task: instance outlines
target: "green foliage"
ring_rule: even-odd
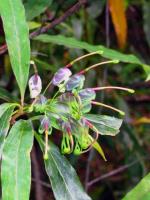
[[[78,177],[75,171],[71,165],[65,157],[61,155],[57,147],[51,142],[49,142],[49,148],[50,146],[48,153],[49,159],[47,160],[45,160],[45,167],[50,180],[51,184],[56,200],[89,200],[91,199],[84,191],[82,187]],[[36,137],[40,145],[43,152],[44,152],[44,143],[41,138],[37,135]]]
[[[32,124],[28,121],[19,120],[11,129],[6,141],[5,142],[3,151],[2,170],[2,199],[5,200],[18,200],[20,199],[25,200],[29,199],[30,192],[31,178],[31,167],[30,154],[33,143],[33,133],[31,125]]]
[[[24,4],[26,11],[26,19],[30,21],[31,20],[38,16],[46,10],[48,6],[50,6],[52,2],[52,0],[41,0],[43,1],[39,0],[38,1],[36,0],[29,0]]]
[[[8,109],[12,107],[14,107],[15,104],[11,103],[3,103],[5,104],[1,104],[0,107],[0,118],[7,110]]]
[[[60,45],[62,45],[66,46],[70,48],[83,49],[87,50],[89,52],[100,51],[100,55],[105,58],[111,59],[118,60],[122,62],[135,64],[143,66],[143,70],[144,69],[146,73],[148,78],[147,77],[148,81],[150,79],[149,74],[149,72],[145,69],[144,65],[136,56],[132,55],[127,55],[116,51],[105,47],[101,45],[92,45],[83,41],[80,41],[74,38],[68,37],[66,37],[62,35],[55,35],[57,36],[44,34],[43,35],[37,36],[35,39],[42,42],[47,43],[52,43]],[[150,69],[150,66],[148,66],[149,67]]]
[[[1,158],[3,146],[4,140],[8,132],[10,124],[9,122],[10,122],[11,117],[13,113],[14,107],[16,106],[11,106],[7,108],[5,112],[1,115],[0,122],[0,156]]]
[[[122,120],[114,117],[107,116],[101,115],[87,114],[85,115],[86,119],[87,119],[92,122],[93,126],[94,125],[101,135],[109,135],[114,136],[119,133],[119,129],[122,123]]]
[[[0,88],[0,99],[2,99],[9,102],[13,102],[11,101],[17,102],[18,100],[19,99],[9,93],[8,91],[3,88]]]
[[[24,100],[24,95],[27,83],[29,72],[30,52],[29,36],[29,32],[27,23],[25,19],[25,13],[24,8],[20,0],[7,0],[5,1],[1,0],[0,3],[0,12],[2,19],[6,38],[8,49],[13,70],[20,89],[20,90],[22,101]]]
[[[150,198],[150,184],[149,186],[150,180],[150,174],[146,175],[140,182],[136,187],[135,185],[135,188],[130,191],[123,199],[124,200],[149,200]]]

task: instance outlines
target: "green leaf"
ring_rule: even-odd
[[[6,38],[11,64],[17,81],[20,89],[22,101],[23,101],[24,97],[25,90],[27,83],[29,72],[30,52],[29,33],[28,26],[25,20],[25,14],[23,5],[21,0],[4,0],[6,1],[0,0],[0,12],[2,19]]]
[[[28,21],[33,19],[34,18],[38,16],[46,10],[51,4],[53,0],[28,0],[26,4],[25,2],[25,6],[24,4],[26,11],[26,18]]]
[[[0,87],[0,99],[2,99],[6,101],[11,102],[13,101],[14,102],[18,101],[18,99],[12,95],[5,89]]]
[[[32,127],[29,121],[20,120],[13,126],[4,144],[2,160],[2,176],[2,199],[5,200],[27,200],[29,199],[31,180],[31,167],[30,154],[33,143],[33,134]]]
[[[41,23],[39,23],[34,21],[30,21],[28,22],[29,30],[33,30],[38,28],[41,27]]]
[[[107,160],[105,156],[104,152],[100,145],[97,141],[94,141],[93,145],[92,145],[94,149],[96,149],[98,152],[102,157],[106,162]],[[89,135],[89,137],[93,142],[93,137]]]
[[[9,103],[3,103],[5,104],[1,104],[0,107],[0,116],[1,118],[4,113],[5,111],[6,113],[6,110],[15,105],[17,104]]]
[[[10,106],[12,107],[8,107],[8,108],[2,115],[0,119],[0,158],[1,158],[3,146],[4,140],[8,132],[10,124],[10,120],[13,113],[14,107],[16,106]]]
[[[92,123],[100,133],[102,135],[108,135],[115,136],[118,132],[119,134],[119,129],[122,123],[122,119],[119,119],[117,118],[104,115],[87,114],[84,115],[86,119],[92,122]]]
[[[135,188],[128,193],[123,199],[124,200],[149,200],[150,198],[150,173],[144,177],[136,187],[135,185]]]
[[[83,41],[80,41],[72,37],[66,37],[62,35],[57,35],[55,36],[53,35],[42,34],[38,36],[34,39],[41,41],[42,42],[48,43],[52,43],[60,45],[62,45],[66,46],[70,48],[84,49],[88,51],[89,52],[100,51],[102,52],[101,56],[105,58],[118,60],[122,62],[130,63],[140,65],[144,65],[137,57],[133,55],[129,55],[121,53],[112,49],[107,48],[101,45],[94,45],[87,43]]]
[[[49,158],[46,160],[45,161],[45,165],[46,171],[50,179],[51,184],[54,194],[56,200],[89,200],[91,199],[84,191],[82,187],[78,177],[75,171],[66,158],[62,155],[60,153],[58,149],[53,143],[49,142],[49,148],[50,146],[48,153]],[[36,137],[39,143],[42,150],[43,152],[44,150],[44,145],[42,140],[36,133]]]

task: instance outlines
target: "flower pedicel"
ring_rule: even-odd
[[[41,80],[37,73],[37,70],[35,70],[35,74],[30,78],[29,83],[30,94],[31,98],[35,98],[32,104],[34,112],[40,112],[43,116],[40,121],[39,133],[45,133],[45,151],[44,158],[47,159],[48,157],[48,136],[52,131],[52,127],[62,131],[63,135],[61,145],[61,152],[64,154],[69,154],[73,152],[76,155],[86,152],[97,144],[98,135],[101,134],[97,129],[92,122],[87,119],[85,114],[90,112],[92,105],[97,105],[106,107],[115,111],[124,116],[124,112],[111,106],[105,104],[100,102],[95,101],[96,95],[96,91],[112,89],[127,91],[127,92],[134,93],[134,90],[128,88],[113,86],[100,87],[90,88],[83,88],[84,84],[85,78],[84,74],[88,71],[97,67],[101,65],[113,63],[118,63],[118,60],[111,60],[98,63],[87,68],[73,75],[69,68],[76,62],[82,59],[95,54],[99,54],[102,53],[98,51],[80,57],[76,59],[64,67],[58,70],[54,75],[52,80],[45,89],[43,95],[51,84],[58,86],[58,90],[55,95],[51,99],[47,99],[42,95],[40,95],[42,87]],[[102,148],[99,152],[106,161]],[[95,132],[95,137],[94,135],[90,132]]]

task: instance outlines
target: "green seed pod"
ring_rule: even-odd
[[[45,130],[42,124],[41,124],[38,130],[39,133],[42,134],[43,134]]]
[[[82,137],[81,142],[80,140],[80,145],[82,149],[87,149],[89,147],[90,143],[89,138],[85,135],[87,134],[83,134]]]
[[[82,149],[76,137],[76,142],[75,146],[74,151],[73,150],[74,155],[80,155],[82,153]]]
[[[61,153],[64,154],[69,154],[71,152],[70,141],[69,137],[66,133],[62,135],[64,136],[63,137],[61,145]]]

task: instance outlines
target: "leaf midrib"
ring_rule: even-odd
[[[22,127],[22,129],[20,131],[20,135],[19,142],[16,154],[16,164],[15,177],[16,182],[15,189],[16,193],[15,191],[16,195],[14,196],[17,198],[14,200],[19,200],[18,197],[18,157],[20,146],[22,139],[23,133],[22,135],[24,127]]]
[[[75,198],[72,198],[72,195],[70,191],[64,178],[63,175],[60,170],[58,165],[57,164],[57,163],[54,158],[50,150],[50,154],[58,170],[58,171],[60,174],[66,186],[67,187],[65,187],[67,191],[68,189],[69,195],[70,195],[73,200]]]
[[[18,51],[18,57],[19,67],[18,68],[20,76],[22,77],[21,74],[22,74],[21,71],[21,65],[22,67],[21,62],[21,56],[20,41],[18,31],[16,24],[16,16],[15,18],[13,3],[12,2],[14,1],[10,0],[9,0],[10,6],[12,12],[12,16],[13,20],[12,19],[14,26],[14,28],[16,36],[15,39],[16,37],[16,43],[19,45],[16,45],[17,50],[18,49],[17,53]],[[22,78],[19,78],[19,80],[22,80]]]

